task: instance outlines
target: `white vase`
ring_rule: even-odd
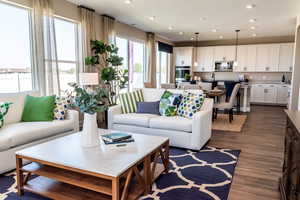
[[[81,136],[81,143],[82,147],[94,147],[100,145],[100,141],[98,132],[97,121],[97,114],[91,114],[85,113],[84,116],[83,131],[82,129]]]

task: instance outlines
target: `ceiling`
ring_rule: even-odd
[[[154,32],[172,41],[184,41],[191,40],[195,32],[200,32],[199,40],[220,40],[220,36],[223,36],[223,39],[233,39],[235,35],[234,29],[241,29],[240,36],[242,38],[255,37],[252,35],[256,33],[256,37],[266,37],[294,35],[296,20],[296,16],[300,14],[300,0],[134,0],[129,4],[125,4],[123,0],[68,0],[68,1],[95,9],[99,14],[106,14],[115,17],[117,20],[130,25],[134,24],[136,27],[145,31]],[[252,9],[247,9],[245,5],[253,4],[256,6]],[[250,24],[249,19],[256,19],[256,22]],[[152,16],[156,16],[153,21],[148,18]],[[255,30],[250,29],[251,26],[255,26]],[[217,32],[212,32],[212,29],[217,29]],[[183,31],[183,36],[178,33]],[[171,25],[172,30],[168,30]]]

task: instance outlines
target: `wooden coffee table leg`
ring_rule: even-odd
[[[145,185],[146,187],[145,188],[144,195],[147,195],[152,189],[152,180],[151,176],[152,178],[151,169],[151,155],[150,155],[146,156],[146,157],[144,161],[144,171]]]
[[[112,180],[112,200],[120,200],[120,190],[119,177],[115,178]]]
[[[169,142],[167,142],[167,144],[165,146],[165,163],[166,161],[165,169],[165,173],[168,173],[169,167]]]
[[[24,182],[24,180],[23,171],[21,170],[23,165],[22,160],[23,159],[17,156],[16,157],[16,165],[17,181],[17,185],[18,195],[21,196],[24,194],[23,186]]]

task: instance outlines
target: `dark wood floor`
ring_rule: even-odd
[[[260,106],[252,106],[246,123],[241,133],[233,133],[229,132],[213,131],[213,136],[208,145],[223,148],[238,149],[242,150],[235,173],[234,178],[229,197],[229,200],[276,200],[280,199],[278,189],[278,179],[280,175],[283,157],[284,134],[286,119],[283,111],[284,107]]]

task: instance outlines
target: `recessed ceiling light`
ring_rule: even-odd
[[[192,40],[194,40],[193,36],[191,39]]]
[[[132,0],[125,0],[124,3],[127,4],[131,4],[132,2]]]
[[[251,19],[249,19],[250,24],[251,23],[255,23],[257,20],[253,18]]]
[[[183,32],[179,32],[179,35],[183,35],[184,33]]]
[[[253,32],[252,37],[256,37],[257,35],[258,34],[254,33]]]
[[[212,29],[212,32],[215,32],[213,33],[217,32],[217,29]]]
[[[251,26],[250,28],[251,30],[255,30],[257,28],[255,26]]]
[[[168,27],[169,30],[173,30],[173,27],[171,26]]]
[[[150,18],[149,16],[149,20],[154,21],[155,20],[155,16],[151,16]]]
[[[223,39],[224,38],[221,34],[221,36],[219,36],[219,39]]]
[[[247,4],[246,7],[248,9],[252,9],[256,7],[256,5],[254,4]]]
[[[200,17],[200,21],[205,21],[206,19],[206,17]]]

